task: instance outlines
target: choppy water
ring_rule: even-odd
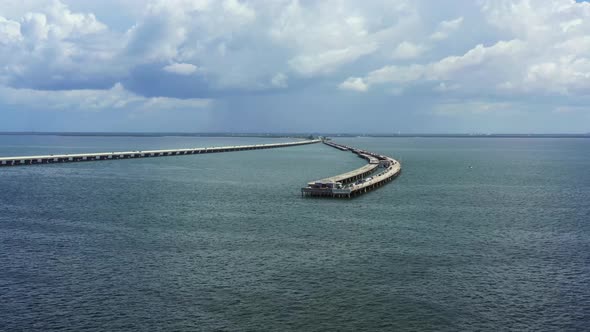
[[[301,199],[299,188],[309,181],[358,167],[364,162],[353,155],[318,144],[290,148],[205,155],[6,168],[0,168],[0,331],[175,331],[214,330],[242,331],[399,330],[531,330],[562,331],[588,330],[590,320],[590,139],[525,139],[355,138],[336,141],[401,159],[405,172],[391,184],[353,200]],[[0,136],[0,155],[95,151],[244,144],[277,141],[253,138],[133,138],[18,136]]]

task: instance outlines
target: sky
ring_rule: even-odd
[[[181,132],[305,132],[392,133],[589,133],[590,127],[590,2],[567,0],[321,0],[18,0],[0,0],[0,131]]]

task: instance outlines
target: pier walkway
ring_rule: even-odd
[[[284,143],[259,144],[255,145],[226,146],[222,147],[198,148],[137,151],[117,152],[90,153],[78,154],[63,154],[32,156],[8,157],[0,157],[0,167],[5,166],[13,166],[75,162],[124,159],[157,157],[186,155],[240,151],[277,148],[318,143],[322,141],[317,139],[315,140],[308,140]]]
[[[342,151],[350,151],[367,160],[368,164],[355,170],[339,175],[311,182],[305,187],[300,190],[303,197],[321,197],[344,198],[350,198],[362,194],[379,187],[395,179],[401,172],[401,164],[396,160],[392,158],[374,153],[331,142],[324,141],[324,144],[333,147]]]

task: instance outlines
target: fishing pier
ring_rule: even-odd
[[[301,189],[301,193],[302,197],[319,197],[342,198],[351,198],[362,194],[382,186],[396,178],[401,172],[401,164],[396,160],[390,157],[351,147],[327,141],[323,141],[324,144],[342,151],[349,151],[366,160],[368,164],[360,168],[346,173],[315,181],[309,182],[307,186]]]

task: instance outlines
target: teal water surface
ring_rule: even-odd
[[[391,156],[402,161],[403,174],[392,183],[353,200],[301,199],[299,188],[312,180],[360,167],[365,162],[354,155],[318,144],[279,149],[144,159],[0,168],[0,331],[263,331],[486,330],[585,331],[590,321],[590,139],[433,138],[348,138],[335,141]],[[0,156],[12,155],[254,144],[289,140],[252,138],[0,136]]]

